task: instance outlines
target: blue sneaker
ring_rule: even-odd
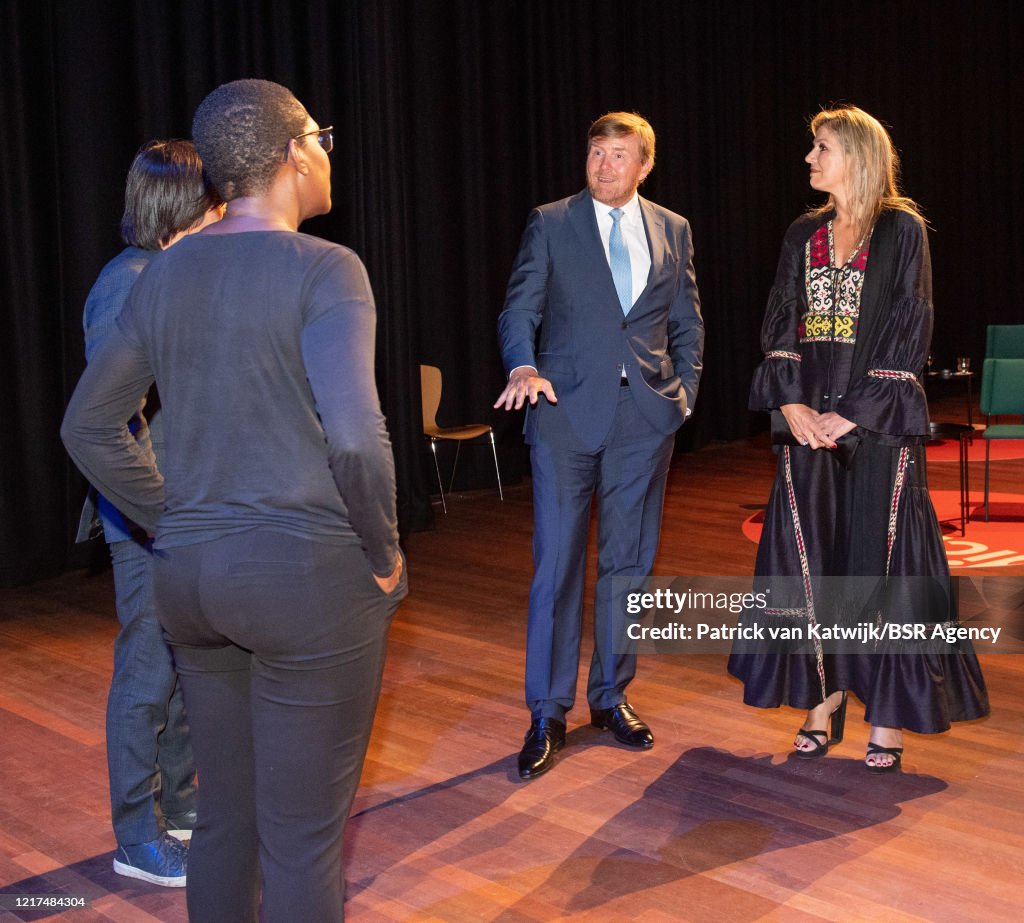
[[[171,836],[165,834],[158,839],[145,843],[128,846],[119,845],[113,863],[113,868],[116,873],[166,887],[182,887],[186,885],[187,862],[188,852],[187,847]]]

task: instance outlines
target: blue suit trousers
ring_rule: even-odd
[[[538,414],[536,436],[531,447],[535,520],[533,546],[535,573],[530,594],[526,667],[526,699],[533,718],[550,717],[562,720],[574,703],[579,661],[587,544],[592,501],[598,497],[598,554],[594,625],[595,637],[587,690],[588,703],[593,708],[609,708],[626,700],[625,689],[636,671],[635,645],[628,643],[624,609],[613,590],[615,577],[645,578],[651,571],[658,545],[666,485],[674,444],[674,434],[666,435],[655,430],[638,411],[630,387],[622,387],[611,428],[603,444],[595,451],[583,451],[558,405],[544,403],[529,412]]]

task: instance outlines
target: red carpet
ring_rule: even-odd
[[[935,490],[930,492],[938,516],[943,525],[943,537],[951,569],[955,572],[967,569],[1018,568],[1024,567],[1024,494],[992,492],[990,496],[990,522],[984,522],[984,510],[980,492],[971,495],[971,521],[967,523],[966,536],[960,534],[959,495],[957,491]],[[758,511],[743,522],[742,531],[745,537],[755,543],[760,539],[764,512]],[[929,446],[929,462],[932,450]]]
[[[959,462],[959,447],[956,439],[942,439],[926,444],[926,455],[928,463],[954,462]],[[990,451],[991,461],[1017,459],[1024,457],[1024,440],[993,440]],[[985,453],[985,440],[978,435],[969,443],[968,458],[970,464],[984,465]]]

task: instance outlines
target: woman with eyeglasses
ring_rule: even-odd
[[[330,129],[321,129],[289,91],[266,80],[239,80],[215,89],[196,110],[192,133],[207,172],[228,205],[224,219],[153,259],[125,305],[117,332],[91,360],[71,400],[61,432],[69,451],[85,475],[129,517],[155,534],[155,594],[159,617],[175,656],[191,724],[201,797],[188,868],[188,909],[193,922],[337,920],[343,919],[342,837],[361,770],[379,692],[388,625],[406,588],[396,526],[393,458],[374,380],[375,306],[364,267],[352,250],[297,232],[302,221],[331,209]],[[139,451],[122,425],[154,379],[162,398],[168,449],[158,475],[150,457]]]

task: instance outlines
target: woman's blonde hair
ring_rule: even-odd
[[[809,126],[812,137],[822,128],[827,128],[835,134],[842,146],[846,158],[849,199],[852,220],[858,236],[863,236],[870,230],[883,209],[892,208],[920,215],[920,210],[914,201],[902,195],[899,189],[899,158],[888,132],[880,122],[868,113],[854,106],[844,106],[820,111],[812,118]],[[828,202],[811,210],[811,214],[822,214],[834,208],[834,197],[830,194]]]

